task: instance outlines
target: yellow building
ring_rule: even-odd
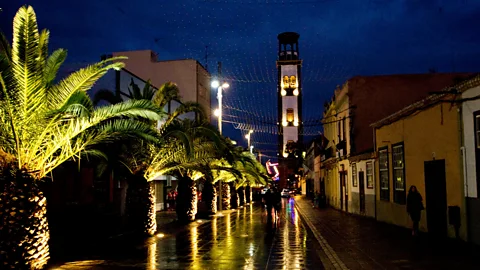
[[[336,89],[333,101],[326,107],[323,118],[324,135],[329,142],[321,158],[321,167],[320,178],[325,182],[325,193],[327,199],[327,203],[333,207],[346,211],[351,203],[347,177],[348,174],[349,162],[347,153],[350,152],[350,141],[349,116],[349,100],[346,87]]]
[[[455,237],[455,229],[449,223],[449,215],[452,219],[459,209],[461,224],[466,224],[466,213],[463,190],[461,147],[459,132],[460,122],[456,104],[445,101],[454,99],[453,95],[439,94],[428,97],[405,108],[373,124],[375,137],[375,145],[378,162],[375,162],[376,185],[376,216],[378,220],[406,227],[411,227],[412,223],[406,211],[406,199],[410,186],[415,185],[423,198],[423,203],[426,210],[421,212],[420,231],[427,231],[432,235]],[[458,236],[466,240],[466,225],[461,225]]]

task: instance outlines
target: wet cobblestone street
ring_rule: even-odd
[[[378,222],[374,220],[351,215],[332,209],[313,209],[311,202],[303,197],[298,196],[294,198],[282,200],[282,207],[277,219],[269,220],[263,207],[258,203],[236,210],[226,211],[208,220],[198,220],[187,225],[177,225],[173,220],[175,212],[163,212],[158,215],[160,227],[158,235],[143,242],[134,243],[120,240],[98,248],[94,252],[77,259],[58,265],[51,269],[92,269],[96,270],[113,269],[298,269],[477,269],[480,264],[480,253],[478,247],[472,247],[465,243],[452,240],[433,241],[425,235],[416,238],[411,236],[408,229]]]
[[[282,199],[283,207],[276,220],[268,220],[266,212],[259,204],[249,205],[236,211],[224,211],[223,216],[217,216],[209,220],[201,220],[190,224],[183,230],[178,232],[165,230],[161,236],[149,239],[146,243],[137,245],[121,244],[106,248],[104,255],[99,254],[93,259],[65,263],[53,269],[323,269],[321,261],[322,254],[320,245],[302,222],[294,205],[294,200]]]

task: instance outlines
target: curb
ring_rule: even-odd
[[[313,233],[323,250],[327,256],[331,264],[333,265],[334,269],[346,270],[350,270],[349,269],[340,259],[337,254],[333,249],[328,243],[326,240],[315,227],[312,223],[309,217],[304,214],[303,213],[297,203],[295,203],[295,207],[304,220],[305,222]]]

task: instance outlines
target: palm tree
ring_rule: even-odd
[[[86,91],[111,68],[119,69],[123,67],[123,63],[118,62],[119,58],[105,60],[74,72],[60,82],[55,83],[56,73],[66,57],[66,51],[62,49],[56,50],[49,57],[48,52],[49,31],[45,30],[39,32],[35,13],[32,7],[24,6],[19,9],[13,21],[13,41],[11,46],[2,41],[0,52],[0,94],[0,205],[0,234],[2,238],[0,245],[0,260],[5,268],[19,268],[39,269],[45,266],[49,258],[49,229],[46,217],[46,199],[39,186],[42,180],[50,175],[53,170],[68,160],[78,160],[83,156],[105,156],[95,148],[100,144],[129,136],[155,140],[155,131],[138,119],[158,120],[160,111],[149,101],[131,101],[95,109]]]
[[[239,198],[237,194],[237,185],[256,184],[258,183],[265,184],[267,179],[266,171],[256,159],[249,152],[245,152],[239,147],[235,148],[231,143],[227,142],[226,144],[229,148],[230,160],[220,159],[212,160],[208,166],[208,170],[204,170],[206,174],[210,172],[211,176],[206,179],[212,179],[213,184],[214,183],[222,179],[222,208],[226,210],[234,207],[238,207],[239,203]],[[213,189],[208,189],[204,191],[202,196],[209,198],[215,197],[215,194],[209,194]],[[216,212],[216,204],[206,202],[211,207],[210,212]]]
[[[197,204],[196,181],[210,177],[208,171],[212,168],[206,166],[215,160],[221,158],[222,154],[228,157],[230,153],[223,151],[226,149],[223,138],[212,126],[205,122],[193,121],[186,119],[181,121],[177,120],[175,122],[184,127],[184,132],[193,143],[190,146],[173,141],[167,145],[157,149],[146,172],[146,179],[154,179],[161,175],[172,175],[176,177],[178,181],[178,193],[176,207],[177,205],[177,218],[181,221],[189,221],[194,219],[197,212]]]
[[[152,184],[152,179],[145,178],[145,173],[155,155],[156,148],[163,148],[168,141],[174,139],[183,146],[190,148],[190,140],[185,134],[181,125],[171,123],[181,115],[190,112],[195,112],[198,118],[205,118],[205,114],[200,104],[193,102],[180,102],[179,90],[176,84],[169,82],[162,85],[158,90],[153,87],[147,82],[142,91],[132,80],[127,94],[119,91],[114,92],[104,89],[97,92],[94,98],[94,102],[106,101],[112,104],[120,102],[124,99],[152,100],[155,105],[162,110],[170,101],[176,101],[180,103],[179,107],[162,119],[161,123],[156,125],[159,130],[158,137],[158,142],[155,146],[148,142],[139,140],[133,143],[129,142],[128,145],[124,145],[122,151],[112,149],[111,156],[118,157],[112,160],[121,161],[114,164],[109,164],[109,170],[111,174],[116,170],[122,170],[118,165],[128,168],[127,179],[128,184],[126,200],[126,209],[127,225],[131,231],[148,235],[153,235],[156,230],[155,205],[154,188]]]

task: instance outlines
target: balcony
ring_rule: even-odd
[[[346,140],[341,140],[337,145],[336,143],[337,155],[338,158],[343,157],[347,155],[347,152],[346,145],[347,147]]]
[[[334,157],[333,150],[333,148],[331,147],[328,148],[322,151],[321,156],[321,161],[324,161],[330,158]]]

